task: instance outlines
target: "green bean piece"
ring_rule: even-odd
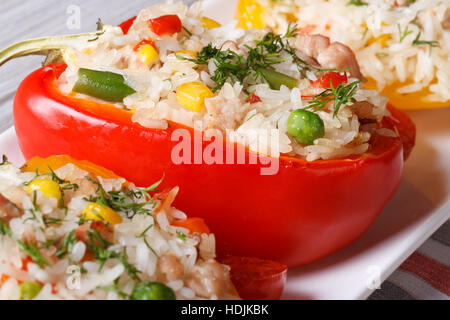
[[[79,78],[72,90],[75,92],[80,93],[103,100],[110,102],[123,102],[124,98],[136,92],[136,91],[125,83],[124,77],[120,74],[104,71],[100,71],[80,68],[78,74]]]
[[[298,80],[294,78],[279,72],[273,70],[261,68],[259,68],[257,72],[261,73],[264,78],[273,90],[280,90],[281,86],[284,85],[290,89],[292,89],[298,86]]]

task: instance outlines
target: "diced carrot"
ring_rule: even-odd
[[[316,27],[315,25],[308,25],[304,27],[298,27],[298,29],[297,29],[299,34],[305,35],[309,35]]]
[[[4,274],[0,274],[0,283],[3,283],[7,281],[10,277],[8,275]]]
[[[185,220],[179,220],[172,223],[173,226],[180,227],[188,229],[191,233],[197,233],[201,234],[205,233],[206,234],[210,234],[210,230],[205,221],[201,218],[188,218]]]

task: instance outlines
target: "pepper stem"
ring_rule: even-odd
[[[73,35],[57,36],[47,37],[25,40],[14,44],[0,51],[0,67],[8,61],[15,58],[30,55],[46,55],[50,52],[56,50],[60,50],[71,47],[73,48],[86,47],[90,42],[97,41],[106,31],[105,29],[96,32]]]

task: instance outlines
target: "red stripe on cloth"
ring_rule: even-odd
[[[408,272],[413,273],[421,278],[435,288],[449,296],[450,296],[450,267],[444,265],[434,260],[419,253],[415,252],[400,266],[400,270],[401,269]]]

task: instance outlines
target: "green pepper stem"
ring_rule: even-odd
[[[98,40],[105,32],[105,29],[97,32],[72,35],[47,37],[25,40],[14,44],[0,51],[0,67],[8,61],[15,58],[30,55],[46,55],[53,50],[60,50],[71,47],[78,48],[87,46],[90,42]]]

